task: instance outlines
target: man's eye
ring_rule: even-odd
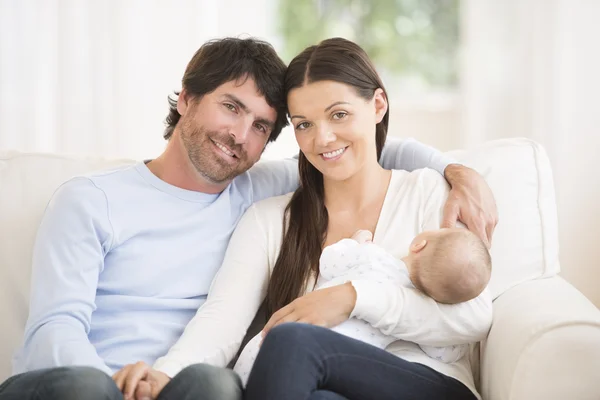
[[[224,103],[225,107],[229,109],[230,111],[237,112],[237,110],[235,106],[229,103]]]
[[[267,130],[264,126],[260,124],[256,124],[255,126],[260,132],[265,133],[267,132]]]

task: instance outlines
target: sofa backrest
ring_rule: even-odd
[[[448,153],[459,161],[478,170],[488,181],[495,195],[499,210],[500,220],[494,235],[492,251],[493,262],[492,291],[495,297],[508,288],[525,281],[555,274],[559,271],[557,222],[554,192],[551,169],[546,154],[537,143],[525,139],[507,139],[487,143],[474,149]],[[55,189],[64,181],[74,176],[133,162],[129,160],[109,160],[97,158],[81,158],[53,155],[0,152],[0,318],[3,326],[0,344],[0,382],[10,374],[12,354],[21,342],[28,311],[30,269],[32,248],[37,228],[47,204]]]
[[[488,142],[469,150],[452,151],[447,153],[462,163],[475,169],[484,176],[495,196],[499,214],[499,222],[494,233],[491,251],[493,266],[492,278],[490,285],[495,298],[508,289],[522,282],[538,278],[556,275],[560,271],[559,260],[558,225],[554,186],[551,165],[546,153],[542,146],[532,140],[520,138],[513,138]]]

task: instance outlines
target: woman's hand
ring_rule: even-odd
[[[143,362],[137,362],[139,363],[127,365],[113,375],[113,379],[119,389],[124,395],[124,400],[155,400],[166,385],[170,382],[170,377],[163,373],[154,369]]]
[[[314,291],[298,298],[272,315],[263,330],[263,337],[267,334],[270,329],[280,324],[290,322],[297,322],[310,324],[329,328],[334,327],[347,320],[355,306],[356,300],[356,291],[350,282],[347,283]]]
[[[457,220],[463,222],[469,230],[476,234],[490,248],[494,230],[498,222],[498,213],[496,203],[492,191],[482,176],[472,169],[458,164],[450,164],[445,171],[445,177],[451,188],[444,210],[442,228],[451,228],[455,226]]]

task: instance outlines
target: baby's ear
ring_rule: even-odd
[[[424,239],[420,241],[412,244],[411,243],[410,251],[414,253],[418,253],[423,250],[426,246],[428,242],[428,241]]]

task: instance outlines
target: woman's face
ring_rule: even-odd
[[[349,178],[370,162],[377,163],[375,132],[376,124],[381,121],[387,110],[387,102],[382,89],[377,89],[372,99],[366,100],[358,95],[352,86],[332,81],[319,81],[291,90],[288,95],[288,106],[298,145],[311,164],[327,178],[337,180],[344,180]]]

